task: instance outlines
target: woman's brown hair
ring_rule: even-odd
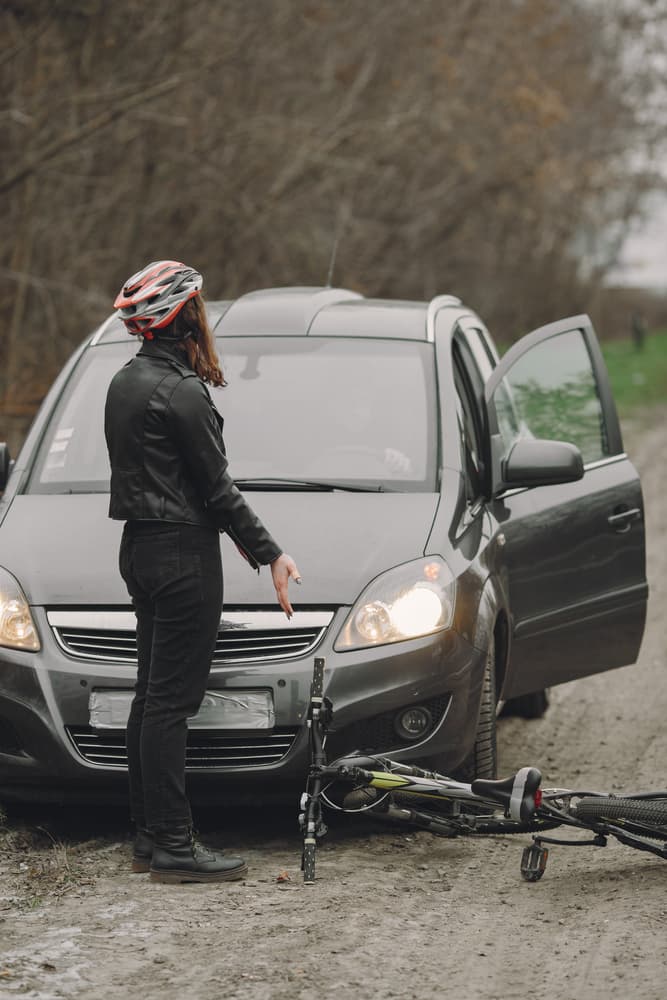
[[[217,353],[213,336],[207,320],[203,299],[199,293],[186,302],[173,321],[173,335],[179,339],[178,347],[186,356],[189,365],[204,382],[214,386],[222,386],[226,384]]]

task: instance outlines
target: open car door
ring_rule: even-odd
[[[509,601],[513,618],[510,662],[501,695],[506,699],[579,677],[635,662],[644,630],[648,589],[645,570],[645,540],[642,492],[638,474],[624,452],[619,423],[603,358],[589,317],[577,316],[540,328],[517,342],[505,355],[485,386],[492,501],[488,504],[508,568]],[[585,471],[580,481],[513,490],[503,479],[505,461],[518,439],[542,439],[572,442],[581,452]]]

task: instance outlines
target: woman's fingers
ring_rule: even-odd
[[[289,575],[294,579],[296,583],[300,585],[302,581],[301,576],[298,569],[296,565],[292,559],[292,564]]]
[[[290,578],[294,579],[297,583],[301,584],[301,577],[297,567],[293,559],[284,553],[271,563],[271,573],[279,604],[289,619],[293,614],[293,609],[289,599],[288,587]]]

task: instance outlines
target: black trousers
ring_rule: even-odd
[[[131,812],[137,825],[156,831],[192,825],[191,812],[185,789],[185,760],[188,717],[196,713],[205,693],[222,608],[223,584],[219,536],[216,529],[180,523],[126,522],[119,552],[120,571],[131,596],[137,620],[138,674],[127,729],[127,747]]]

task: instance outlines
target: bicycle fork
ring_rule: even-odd
[[[311,752],[311,770],[308,780],[307,789],[302,796],[299,823],[304,835],[301,868],[304,873],[304,885],[313,885],[315,880],[315,861],[317,838],[325,835],[327,828],[323,821],[320,797],[322,782],[322,778],[319,769],[327,763],[324,748],[326,729],[331,717],[331,710],[328,701],[323,697],[324,671],[325,659],[316,657],[314,661],[313,679],[311,685],[310,704],[307,722]]]

